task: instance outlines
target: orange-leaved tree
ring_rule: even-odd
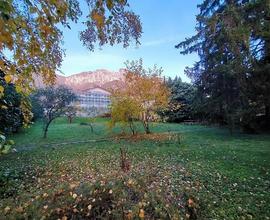
[[[19,94],[26,98],[21,104],[25,125],[31,121],[31,106],[26,97],[32,92],[35,79],[42,79],[46,84],[50,85],[55,82],[56,75],[56,71],[60,69],[64,54],[63,43],[63,36],[62,32],[64,28],[70,28],[70,22],[83,22],[86,29],[80,32],[80,39],[86,47],[93,51],[96,43],[100,46],[107,44],[113,45],[119,43],[123,43],[124,48],[128,46],[131,40],[135,40],[138,45],[142,30],[141,23],[139,17],[130,10],[127,0],[85,0],[89,10],[86,10],[86,20],[80,20],[82,17],[81,7],[78,0],[10,0],[4,1],[0,0],[0,71],[4,74],[3,78],[7,84],[12,83]],[[4,100],[5,87],[0,83],[0,100]],[[6,107],[1,105],[0,112]]]
[[[121,114],[123,115],[128,114],[141,121],[144,128],[146,134],[150,133],[150,128],[149,126],[150,122],[154,120],[155,114],[157,111],[167,107],[168,103],[168,98],[170,93],[168,88],[167,88],[161,75],[162,71],[162,68],[157,68],[157,66],[147,69],[144,68],[142,59],[136,61],[126,62],[126,70],[124,82],[124,86],[113,93],[112,100],[118,100],[112,102],[112,120],[119,115],[119,111],[116,110],[122,110]],[[127,103],[132,104],[132,107],[124,107],[118,105],[124,105]],[[124,104],[122,100],[125,100]]]

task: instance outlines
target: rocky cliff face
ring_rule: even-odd
[[[73,89],[76,92],[80,92],[84,90],[96,87],[100,87],[108,90],[113,89],[116,87],[121,86],[121,84],[123,84],[124,75],[124,71],[125,70],[121,69],[117,72],[114,72],[103,69],[98,69],[100,70],[84,72],[76,74],[69,76],[57,75],[56,84],[57,85],[63,85]],[[42,87],[40,80],[35,80],[36,82],[36,86],[38,87]]]

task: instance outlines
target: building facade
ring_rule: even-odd
[[[81,115],[86,116],[94,116],[92,117],[99,115],[109,112],[109,108],[111,103],[110,97],[111,93],[108,91],[102,88],[97,87],[95,88],[88,89],[83,91],[78,94],[78,104],[80,109]]]

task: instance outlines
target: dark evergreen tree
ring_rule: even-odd
[[[22,128],[23,122],[23,114],[21,108],[21,96],[16,90],[14,84],[10,83],[7,83],[5,79],[4,80],[5,75],[1,70],[0,73],[0,84],[4,89],[3,93],[0,97],[0,133],[8,134],[9,133],[18,131],[21,126]]]
[[[170,103],[169,101],[169,106],[166,111],[159,112],[160,115],[168,121],[171,122],[181,122],[185,120],[189,120],[193,119],[193,107],[192,107],[195,91],[195,87],[191,84],[183,82],[182,82],[181,78],[176,76],[173,80],[169,77],[166,82],[166,83],[169,88],[171,92]]]
[[[198,88],[197,99],[196,99],[202,115],[212,121],[218,122],[221,124],[228,124],[231,131],[235,123],[241,125],[245,130],[253,131],[263,127],[259,122],[259,116],[263,116],[269,124],[269,94],[265,91],[270,91],[269,82],[270,82],[269,73],[269,39],[270,41],[269,16],[270,10],[269,1],[265,0],[250,1],[246,0],[205,0],[199,5],[200,11],[197,17],[197,34],[180,43],[175,47],[182,49],[181,53],[186,54],[195,52],[199,54],[200,60],[191,68],[186,68],[186,73],[193,81]]]

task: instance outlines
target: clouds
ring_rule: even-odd
[[[142,42],[142,46],[145,47],[151,47],[160,46],[164,44],[171,44],[176,41],[179,41],[179,37],[173,37],[169,38],[165,37],[161,39],[158,39]]]
[[[142,43],[142,46],[149,47],[154,46],[158,46],[166,43],[169,41],[162,39],[158,40],[147,41]]]

